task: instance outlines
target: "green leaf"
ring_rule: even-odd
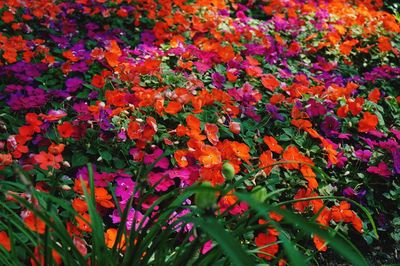
[[[244,250],[237,239],[236,239],[222,227],[220,223],[216,219],[211,217],[203,218],[197,218],[187,217],[183,219],[194,224],[199,227],[218,243],[222,250],[225,254],[230,260],[233,265],[255,265],[253,260]]]
[[[102,158],[106,161],[110,161],[112,158],[112,156],[110,152],[106,151],[100,151],[99,153]]]

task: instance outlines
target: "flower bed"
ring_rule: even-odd
[[[380,1],[282,1],[219,1],[87,0],[65,1],[37,0],[24,2],[5,0],[0,5],[0,186],[0,259],[6,265],[87,265],[149,265],[218,264],[253,265],[260,263],[304,265],[318,263],[336,264],[345,261],[358,265],[398,262],[400,234],[399,202],[400,196],[400,64],[400,14]]]

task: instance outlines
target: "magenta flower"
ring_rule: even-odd
[[[356,157],[362,161],[365,162],[369,162],[369,160],[372,154],[372,152],[368,150],[357,150],[355,153]]]
[[[155,190],[158,191],[167,191],[169,188],[170,187],[174,185],[176,183],[169,177],[168,173],[162,172],[157,173],[151,172],[150,172],[148,176],[148,181],[149,183],[152,187],[155,186]]]
[[[149,165],[155,162],[163,153],[163,152],[160,148],[156,148],[152,154],[146,154],[144,157],[144,163],[148,165]],[[167,169],[169,166],[169,160],[166,158],[164,157],[158,161],[154,166],[154,167],[158,167],[163,169]]]
[[[385,162],[381,162],[377,165],[379,166],[371,166],[367,168],[367,172],[376,174],[381,176],[385,178],[389,178],[390,177],[392,173],[388,168],[387,164]]]
[[[122,201],[125,202],[131,197],[134,191],[136,183],[130,178],[118,177],[116,180],[117,185],[115,191],[116,196],[121,197]],[[138,190],[135,194],[135,198],[139,196]]]
[[[323,104],[320,103],[313,99],[310,99],[308,102],[309,107],[307,107],[306,111],[307,113],[310,117],[314,117],[326,114],[326,109]]]
[[[202,246],[201,250],[201,254],[205,254],[209,252],[212,249],[213,245],[212,241],[210,240],[208,241]]]

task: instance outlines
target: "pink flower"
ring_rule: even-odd
[[[121,197],[121,198],[123,202],[127,201],[132,195],[134,191],[136,183],[130,178],[124,178],[120,177],[116,179],[117,186],[115,190],[115,195]],[[138,190],[135,194],[135,198],[139,196]]]
[[[201,254],[205,254],[209,252],[212,248],[213,247],[212,243],[213,244],[211,240],[210,240],[206,242],[201,249]]]
[[[152,154],[146,154],[144,157],[144,163],[148,165],[149,165],[155,162],[163,153],[162,149],[156,148]],[[167,169],[169,166],[169,160],[166,158],[164,157],[158,161],[154,166],[154,167],[158,167],[163,169]]]
[[[371,166],[367,168],[367,172],[377,174],[383,177],[388,178],[390,177],[392,173],[388,168],[387,164],[383,162],[381,162],[377,165],[379,166]]]
[[[170,180],[168,173],[164,172],[157,173],[151,172],[150,172],[148,176],[148,181],[151,186],[155,186],[155,190],[158,191],[167,191],[169,188],[170,187],[174,185],[175,183],[171,178]]]

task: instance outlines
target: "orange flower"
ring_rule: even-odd
[[[387,52],[392,50],[392,46],[391,43],[390,38],[389,38],[385,36],[382,36],[378,38],[378,47],[381,52]]]
[[[23,219],[26,226],[31,230],[40,234],[44,234],[45,232],[46,226],[45,222],[35,216],[34,214],[35,213],[29,212],[27,216]]]
[[[316,175],[310,166],[306,165],[302,165],[300,169],[301,172],[304,177],[308,182],[308,187],[311,189],[315,189],[318,187],[318,183],[316,179]]]
[[[106,53],[105,51],[104,57],[105,57],[108,64],[112,67],[114,67],[118,65],[119,63],[119,57],[120,57],[122,53],[116,41],[114,40],[112,40],[109,47],[108,48]]]
[[[111,208],[115,207],[114,203],[111,201],[112,197],[105,188],[99,187],[100,188],[95,188],[95,198],[96,202],[105,208]]]
[[[77,223],[77,228],[82,231],[87,232],[91,232],[92,230],[90,223],[91,223],[91,218],[89,214],[87,213],[85,213],[80,216],[76,216],[75,219]]]
[[[313,238],[314,243],[318,251],[325,251],[327,250],[327,246],[325,245],[325,241],[323,239],[316,235],[314,235]]]
[[[187,157],[188,151],[184,150],[178,150],[176,152],[175,150],[174,156],[175,160],[176,160],[178,165],[183,168],[187,166],[188,166],[188,162]]]
[[[167,107],[163,110],[167,113],[172,115],[178,113],[182,108],[182,104],[176,101],[170,101],[167,106]]]
[[[48,152],[54,155],[56,155],[60,154],[64,151],[65,145],[66,144],[58,144],[52,143],[48,148]]]
[[[77,211],[79,213],[84,213],[88,211],[88,207],[86,201],[83,200],[78,198],[75,198],[72,202],[72,206],[76,212]]]
[[[6,166],[10,165],[12,162],[12,155],[10,154],[0,154],[0,170]]]
[[[312,127],[312,123],[308,120],[302,119],[293,119],[291,122],[291,124],[295,126],[300,129],[307,129]]]
[[[353,218],[354,214],[353,211],[350,210],[350,205],[349,203],[345,201],[341,201],[339,206],[334,206],[331,208],[331,212],[332,218],[335,222],[341,222],[339,221],[350,222]]]
[[[368,112],[364,112],[363,117],[364,118],[360,120],[358,126],[358,131],[361,132],[368,132],[376,129],[376,127],[378,124],[378,117]]]
[[[114,228],[108,228],[104,235],[105,237],[106,246],[111,249],[115,244],[117,236],[118,230]],[[120,241],[117,246],[117,248],[121,249],[121,247],[124,251],[125,247],[125,237],[123,234],[120,239]]]
[[[59,163],[63,161],[63,158],[61,154],[59,154],[55,156],[53,154],[44,152],[45,151],[42,151],[38,154],[34,155],[34,157],[33,157],[37,164],[44,170],[48,170],[49,165],[50,166],[56,169],[58,169],[60,168],[60,164]]]
[[[265,74],[261,79],[262,85],[266,88],[271,91],[274,91],[280,84],[278,80],[271,74]]]
[[[201,167],[199,173],[202,181],[210,181],[213,186],[222,184],[226,181],[225,180],[221,172],[221,166],[218,166],[210,168]]]
[[[264,173],[267,175],[269,175],[271,171],[274,166],[273,164],[276,162],[273,158],[272,156],[272,152],[268,150],[268,151],[262,153],[259,158],[260,163],[259,164],[259,168],[263,169]]]
[[[38,246],[36,248],[35,246],[34,253],[35,257],[40,264],[36,264],[35,260],[31,258],[31,260],[30,261],[32,266],[46,265],[44,263],[44,255],[40,252],[44,250],[42,247]],[[54,261],[57,265],[60,265],[62,263],[62,259],[61,257],[56,250],[52,249],[52,257]]]
[[[340,50],[341,54],[348,56],[351,52],[354,46],[359,43],[359,41],[354,39],[352,40],[348,40],[343,42],[340,46]]]
[[[0,234],[0,245],[4,247],[7,251],[11,251],[11,243],[10,239],[8,235],[5,231],[1,231]]]
[[[201,148],[201,154],[198,160],[204,165],[204,167],[208,168],[212,167],[221,163],[221,154],[217,148],[212,146],[207,145],[203,145]]]
[[[284,161],[294,161],[283,165],[285,168],[289,170],[295,169],[299,169],[299,162],[301,162],[301,160],[302,156],[296,146],[290,146],[288,147],[287,147],[283,154],[283,157]]]
[[[239,158],[245,161],[249,164],[251,163],[249,161],[250,157],[250,153],[249,155],[250,149],[246,144],[234,141],[232,142],[231,143],[231,147],[235,155]]]
[[[274,137],[270,136],[265,136],[263,139],[264,143],[268,146],[271,151],[277,153],[277,154],[281,154],[283,150],[283,149],[278,143]]]
[[[206,133],[207,139],[214,145],[216,145],[219,141],[219,139],[218,134],[217,136],[219,130],[217,125],[213,124],[206,123],[205,126],[204,130]]]

